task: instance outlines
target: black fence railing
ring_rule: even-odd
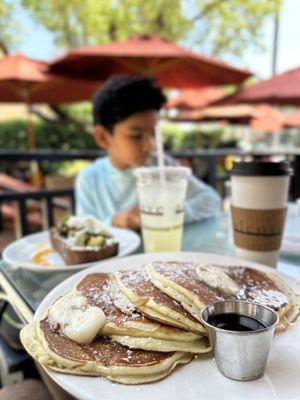
[[[0,204],[10,202],[16,202],[16,232],[18,237],[21,237],[29,233],[29,223],[27,219],[28,212],[27,207],[27,202],[30,200],[36,200],[41,203],[42,215],[42,224],[45,230],[54,225],[54,207],[65,208],[65,204],[60,201],[64,196],[70,199],[71,208],[71,212],[75,211],[74,189],[70,188],[69,189],[49,190],[43,190],[31,192],[16,193],[16,192],[0,193]],[[0,207],[0,232],[3,226],[3,220]]]
[[[261,151],[247,152],[234,148],[220,148],[218,149],[201,149],[173,152],[169,152],[174,158],[182,158],[191,160],[202,159],[207,161],[208,167],[207,181],[211,186],[215,187],[218,180],[217,168],[217,164],[219,160],[230,155],[234,156],[238,156],[242,158],[249,157],[256,159],[267,158],[271,156],[282,156],[291,162],[294,168],[294,175],[292,187],[292,198],[300,197],[300,150],[289,150]],[[68,150],[68,151],[52,149],[26,150],[20,150],[0,149],[0,162],[13,163],[20,161],[26,161],[34,160],[41,164],[43,161],[52,162],[81,159],[88,160],[92,160],[98,157],[104,156],[106,152],[99,150]]]
[[[95,149],[81,150],[67,150],[49,149],[27,150],[4,149],[0,149],[0,162],[14,162],[22,160],[35,160],[39,162],[46,161],[59,161],[81,159],[91,160],[104,155],[104,151]],[[180,151],[169,151],[170,154],[175,157],[202,157],[206,158],[215,157],[223,157],[229,155],[260,157],[282,155],[287,156],[300,156],[300,149],[279,150],[271,151],[273,150],[253,151],[245,151],[235,148],[218,148],[216,149],[200,149]]]

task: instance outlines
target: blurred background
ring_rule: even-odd
[[[299,48],[300,26],[300,0],[15,0],[0,0],[0,253],[11,242],[31,232],[48,229],[63,215],[74,211],[74,182],[79,171],[96,158],[104,154],[95,144],[92,133],[91,100],[96,90],[113,74],[142,75],[153,75],[164,89],[168,100],[160,115],[159,127],[162,134],[165,149],[183,164],[191,167],[196,175],[218,190],[223,200],[223,209],[228,211],[230,194],[230,172],[234,160],[289,160],[294,170],[290,187],[289,200],[295,202],[289,224],[299,231],[300,193],[300,54]],[[0,292],[0,386],[7,386],[14,381],[37,376],[33,363],[23,351],[19,341],[19,330],[22,326],[11,305],[5,312],[6,303]],[[62,278],[59,274],[44,280],[28,272],[28,281],[12,269],[12,281],[24,297],[40,299]],[[204,222],[205,235],[212,246],[223,248],[229,234],[229,225],[227,219],[211,223],[213,230],[219,223],[221,233],[210,241],[209,230]],[[296,277],[297,262],[295,258],[293,271]]]

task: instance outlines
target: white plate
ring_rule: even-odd
[[[174,400],[197,400],[201,399],[218,400],[300,400],[300,322],[286,332],[275,337],[272,344],[265,376],[259,380],[248,382],[237,382],[224,377],[218,370],[212,357],[206,357],[193,360],[190,364],[179,367],[168,377],[156,383],[142,385],[128,386],[112,383],[104,378],[81,377],[57,373],[46,369],[50,376],[69,393],[81,400],[159,400],[167,398]],[[244,265],[266,271],[274,271],[273,269],[249,262],[240,261],[232,258],[203,253],[183,253],[176,253],[142,254],[118,259],[103,261],[101,264],[80,272],[67,279],[51,291],[42,302],[36,312],[35,319],[40,318],[53,300],[70,290],[80,277],[88,273],[99,271],[111,272],[120,269],[125,269],[138,267],[151,260],[190,260],[205,263],[217,263],[227,265]],[[298,293],[300,289],[290,278],[283,277]]]
[[[45,231],[26,236],[14,242],[7,247],[5,249],[3,253],[3,259],[10,264],[18,267],[37,272],[62,271],[67,271],[78,270],[99,263],[99,261],[91,263],[71,265],[66,265],[57,252],[51,254],[51,265],[47,266],[43,266],[37,263],[31,261],[33,254],[42,249],[51,247],[49,235],[49,231]],[[120,228],[110,227],[109,229],[112,234],[119,242],[119,251],[117,257],[121,257],[132,253],[139,247],[141,240],[138,234],[130,230]]]

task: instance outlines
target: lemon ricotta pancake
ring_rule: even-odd
[[[24,346],[30,355],[43,365],[59,372],[78,375],[97,376],[102,376],[108,379],[119,383],[130,384],[135,384],[151,382],[161,379],[166,376],[175,368],[177,364],[189,362],[192,358],[192,354],[181,352],[159,352],[130,349],[107,337],[98,337],[88,344],[79,344],[71,340],[50,324],[49,320],[46,318],[37,323],[26,325],[21,332],[21,340]]]
[[[120,290],[134,306],[138,310],[150,318],[166,324],[172,325],[181,328],[201,333],[205,332],[204,327],[179,303],[175,297],[171,297],[163,291],[156,285],[152,283],[145,270],[142,269],[138,270],[129,270],[119,271],[112,275],[118,285]]]
[[[106,317],[106,323],[101,329],[100,334],[112,337],[115,340],[131,348],[136,348],[148,350],[171,351],[182,351],[194,353],[202,353],[211,351],[207,337],[193,332],[189,332],[151,320],[134,309],[125,313],[116,306],[111,298],[110,289],[110,275],[103,273],[96,273],[85,276],[75,287],[75,291],[82,296],[86,297],[91,305],[99,307],[104,313]]]
[[[236,296],[238,298],[256,302],[260,304],[268,306],[276,310],[280,318],[280,323],[276,330],[279,331],[285,329],[296,320],[300,312],[300,296],[295,293],[276,273],[267,273],[250,268],[234,266],[235,267],[222,267],[226,274],[237,283],[239,287],[239,291]]]
[[[207,305],[223,299],[222,295],[199,279],[196,272],[195,264],[187,262],[160,262],[158,261],[147,264],[145,270],[151,281],[157,288],[179,302],[194,318],[200,321],[200,310],[204,308]]]
[[[157,261],[148,264],[145,269],[153,284],[162,291],[177,301],[196,318],[200,320],[200,310],[209,304],[222,300],[235,299],[253,301],[270,307],[276,310],[279,314],[281,323],[278,327],[277,331],[285,328],[298,316],[300,308],[300,301],[298,296],[275,274],[266,273],[258,270],[246,267],[232,266],[202,265],[190,262],[161,262]]]

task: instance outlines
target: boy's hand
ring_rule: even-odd
[[[141,227],[140,211],[138,206],[134,206],[129,208],[128,208],[118,213],[113,217],[112,221],[112,225],[117,227],[133,229],[134,230],[139,230]]]

